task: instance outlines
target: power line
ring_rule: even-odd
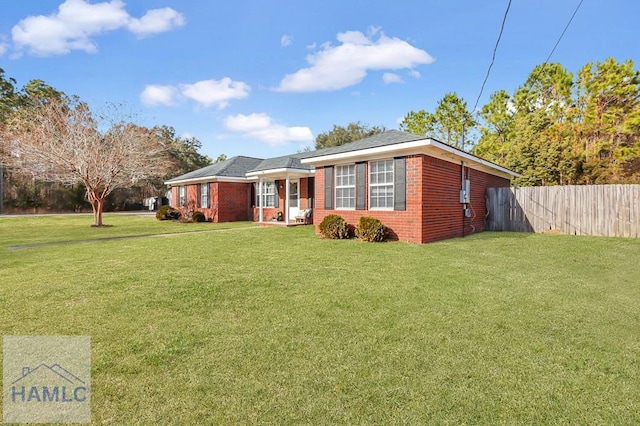
[[[499,34],[494,47],[491,61],[487,70],[487,72],[479,93],[471,113],[472,115],[476,109],[483,92],[486,84],[490,75],[491,70],[495,60],[497,50],[503,33],[508,13],[510,9],[512,0],[509,0],[507,7],[504,14]]]
[[[580,0],[568,22],[565,26],[563,30],[551,51],[540,68],[538,69],[537,73],[532,76],[529,88],[533,86],[544,69],[548,64],[548,63],[556,49],[563,38],[566,32],[584,1],[585,0]],[[514,114],[511,116],[511,120],[509,122],[515,117],[515,113],[521,108],[524,101],[524,97],[514,110]]]

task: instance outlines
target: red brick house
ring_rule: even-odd
[[[314,187],[314,171],[311,166],[302,165],[297,155],[265,159],[239,156],[208,166],[169,180],[164,183],[170,186],[171,196],[171,206],[183,210],[202,211],[208,220],[215,222],[238,221],[254,221],[263,223],[280,222],[284,224],[295,223],[295,217],[313,207]]]
[[[317,226],[327,214],[338,214],[351,224],[355,224],[362,215],[379,218],[389,229],[391,238],[409,242],[423,243],[461,236],[484,230],[486,213],[485,194],[487,187],[507,187],[518,174],[436,140],[394,130],[392,130],[341,146],[264,160],[247,157],[236,157],[167,181],[172,189],[172,206],[186,208],[189,204],[204,212],[209,219],[215,221],[248,220],[264,223],[280,218],[284,223],[293,223],[302,210],[313,209],[313,223]]]

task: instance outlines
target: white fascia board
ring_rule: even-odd
[[[457,163],[461,161],[467,161],[478,165],[482,169],[508,178],[521,176],[519,174],[470,154],[459,150],[445,144],[432,139],[424,139],[420,140],[378,147],[303,159],[300,161],[304,164],[310,164],[316,166],[332,165],[352,161],[364,161],[384,158],[385,155],[390,156],[399,156],[419,154],[424,154],[433,156],[451,162]]]
[[[432,141],[431,145],[445,151],[449,152],[454,155],[460,157],[469,161],[500,172],[508,175],[512,177],[519,177],[519,174],[500,166],[485,160],[481,158],[476,156],[457,149],[443,143],[433,140]]]
[[[335,154],[331,154],[323,156],[301,159],[301,163],[305,164],[320,165],[324,165],[333,164],[337,162],[343,162],[352,159],[366,159],[380,157],[386,154],[392,153],[395,155],[405,155],[403,151],[416,151],[429,145],[430,139],[423,139],[420,140],[365,149],[357,150]]]
[[[171,186],[175,186],[189,184],[194,184],[210,182],[221,182],[242,183],[246,183],[248,179],[243,177],[229,177],[211,176],[206,177],[189,179],[185,179],[177,181],[165,181],[165,185]]]
[[[294,176],[310,176],[315,174],[315,170],[304,170],[292,168],[280,168],[278,169],[272,169],[250,172],[246,174],[247,177],[255,180],[256,178],[263,177],[270,177],[287,176],[285,175]]]

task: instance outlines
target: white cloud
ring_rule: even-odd
[[[150,10],[140,19],[131,18],[127,28],[138,36],[143,37],[148,35],[170,31],[172,29],[184,25],[185,20],[183,15],[171,8],[163,8]]]
[[[235,99],[242,99],[249,96],[250,86],[243,82],[234,81],[230,78],[226,77],[220,80],[205,80],[197,82],[193,84],[183,84],[179,86],[182,95],[206,107],[217,105],[220,109],[225,108],[230,100]]]
[[[230,100],[237,99],[242,99],[248,97],[251,89],[248,84],[226,77],[219,80],[209,79],[187,84],[179,84],[178,86],[168,85],[146,85],[140,96],[141,101],[146,105],[152,106],[157,105],[165,105],[169,106],[177,104],[181,100],[190,99],[205,107],[217,106],[220,109],[226,108]]]
[[[97,47],[92,37],[120,29],[127,29],[138,36],[143,36],[168,31],[185,23],[183,15],[170,8],[156,9],[150,10],[140,19],[131,17],[125,9],[125,3],[120,0],[113,0],[106,2],[91,4],[84,0],[67,0],[58,7],[57,12],[48,16],[41,15],[25,17],[12,28],[12,37],[16,50],[26,49],[32,54],[42,56],[65,54],[69,53],[73,50],[80,50],[90,53],[97,52]]]
[[[7,45],[0,39],[0,56],[1,56],[5,53],[7,49]]]
[[[403,82],[402,78],[398,75],[394,73],[385,72],[383,75],[382,80],[383,78],[384,83],[388,84],[397,83],[401,83]]]
[[[370,70],[390,70],[407,69],[412,70],[419,65],[432,63],[434,59],[425,51],[415,47],[403,40],[386,36],[382,33],[375,39],[380,29],[371,27],[367,36],[358,31],[349,31],[337,34],[337,39],[341,45],[335,46],[328,43],[321,44],[321,50],[313,54],[308,55],[306,59],[310,66],[299,70],[295,73],[286,75],[281,81],[276,90],[286,92],[306,92],[339,90],[360,83]]]
[[[233,116],[227,116],[224,120],[224,124],[227,130],[255,138],[268,143],[270,145],[276,145],[285,144],[291,142],[298,142],[305,143],[313,141],[313,136],[311,130],[307,127],[288,127],[274,122],[268,114],[262,113],[253,113],[249,115],[240,114]]]
[[[311,50],[315,50],[317,46],[317,43],[315,42],[312,43],[306,46],[306,48]]]
[[[416,78],[421,78],[421,75],[419,71],[415,70],[409,70],[408,74],[412,77],[418,79]]]
[[[157,105],[172,105],[176,103],[177,90],[173,86],[167,85],[147,85],[141,94],[140,98],[143,104],[152,106]]]
[[[286,47],[292,45],[293,43],[293,37],[289,35],[282,35],[280,42],[282,47]]]

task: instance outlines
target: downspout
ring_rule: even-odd
[[[4,206],[3,207],[4,195],[4,191],[3,187],[4,179],[4,169],[2,163],[0,163],[0,215],[1,213],[2,215]]]
[[[463,192],[465,189],[465,178],[464,165],[464,161],[461,161],[461,186],[460,193],[461,198],[462,198],[463,194]],[[464,239],[465,235],[465,214],[466,204],[463,204],[463,209],[461,210],[462,216],[462,236]],[[460,199],[463,201],[465,200]]]
[[[289,173],[286,173],[285,188],[285,212],[284,212],[286,219],[286,223],[289,224],[290,222],[289,214],[290,208],[290,178],[288,174]]]
[[[259,211],[259,223],[263,223],[263,207],[264,203],[263,186],[263,182],[262,178],[259,178],[258,191]]]

